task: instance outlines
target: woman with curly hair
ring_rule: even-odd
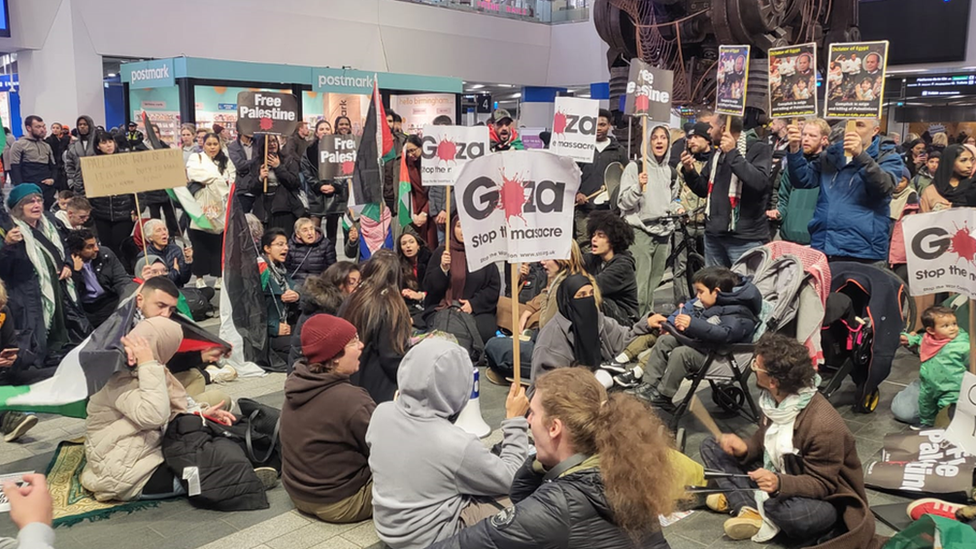
[[[340,316],[355,326],[364,345],[359,371],[351,377],[351,383],[366,389],[375,402],[380,403],[392,400],[397,388],[397,373],[401,361],[407,350],[412,330],[412,318],[401,293],[402,283],[402,270],[399,257],[391,250],[378,250],[362,268],[362,282],[359,287],[346,301],[340,310]]]
[[[288,374],[292,372],[296,362],[303,357],[301,339],[300,335],[304,324],[312,317],[319,314],[337,315],[345,299],[355,291],[359,284],[360,274],[358,265],[348,261],[340,261],[331,265],[321,274],[307,278],[302,286],[302,291],[299,303],[300,315],[292,336],[288,362]]]
[[[587,231],[590,241],[590,252],[584,254],[583,260],[586,271],[594,276],[602,296],[601,311],[621,324],[626,325],[632,324],[638,318],[638,293],[635,259],[628,249],[635,241],[634,229],[611,211],[596,211],[590,215],[587,221]]]
[[[464,548],[511,548],[527,546],[526,539],[551,547],[599,549],[620,548],[665,549],[669,546],[662,533],[658,515],[669,515],[681,493],[680,476],[673,465],[671,443],[659,420],[634,398],[622,393],[608,394],[591,372],[578,368],[562,368],[545,374],[535,382],[535,390],[530,402],[528,420],[536,450],[536,459],[527,461],[515,475],[510,494],[514,506],[459,532],[456,536],[433,545],[431,549]]]

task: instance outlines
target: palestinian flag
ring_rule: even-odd
[[[253,239],[242,208],[238,204],[233,185],[229,195],[227,215],[224,233],[222,271],[222,289],[220,293],[220,336],[232,345],[231,363],[241,377],[258,376],[266,374],[259,364],[267,364],[269,351],[267,312],[258,264],[260,256],[257,243]]]
[[[378,85],[374,75],[374,88],[365,123],[362,137],[358,150],[352,182],[352,202],[358,205],[383,203],[383,164],[395,158],[395,153],[393,136],[386,122],[386,115],[378,89]]]
[[[136,301],[134,295],[78,346],[66,355],[51,378],[26,386],[0,386],[0,410],[14,410],[49,413],[81,418],[86,417],[87,399],[103,387],[115,372],[128,368],[126,354],[120,340],[135,325]],[[182,326],[184,337],[178,352],[199,351],[217,346],[230,349],[230,344],[212,335],[195,323],[180,314],[174,314],[171,318]]]
[[[400,179],[398,189],[397,219],[400,228],[404,228],[412,223],[412,212],[411,185],[407,162],[406,146],[404,146],[401,156]]]
[[[368,204],[364,207],[360,219],[360,261],[368,260],[378,249],[393,249],[393,242],[394,238],[391,230],[392,214],[383,202],[376,204]]]
[[[174,189],[166,189],[167,193],[172,200],[178,201],[182,209],[201,230],[213,230],[213,226],[208,218],[204,214],[203,209],[194,197],[187,186],[181,186]]]

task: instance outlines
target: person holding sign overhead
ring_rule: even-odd
[[[879,123],[877,119],[856,119],[854,129],[846,131],[843,142],[832,144],[815,160],[807,160],[801,145],[802,137],[800,129],[793,125],[787,127],[790,150],[786,161],[791,184],[798,189],[820,188],[820,192],[813,218],[809,226],[812,247],[824,253],[830,261],[854,261],[864,263],[885,262],[888,255],[889,240],[893,223],[889,215],[891,196],[901,175],[903,163],[893,143],[879,137]]]
[[[685,182],[696,195],[706,199],[705,252],[706,266],[730,266],[745,252],[769,241],[770,237],[766,213],[766,207],[772,187],[769,177],[772,160],[772,153],[769,145],[754,137],[754,133],[744,134],[742,118],[713,114],[700,120],[709,124],[709,135],[714,147],[700,173],[696,171],[694,156],[686,151],[681,154],[682,174]]]

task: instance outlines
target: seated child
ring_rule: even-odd
[[[956,316],[951,309],[941,306],[933,306],[925,310],[922,315],[922,325],[925,329],[924,335],[914,334],[901,334],[901,344],[908,346],[919,346],[921,362],[919,380],[894,397],[896,401],[903,401],[917,390],[917,414],[920,425],[926,427],[934,426],[936,418],[940,410],[956,402],[961,388],[961,382],[969,360],[969,335],[958,327]],[[901,412],[896,414],[896,419],[909,422],[914,419],[909,406],[897,405],[893,401],[892,408],[902,408]]]
[[[725,267],[705,267],[694,275],[693,283],[697,298],[679,308],[668,318],[658,314],[651,316],[648,321],[653,327],[659,327],[667,321],[685,336],[710,345],[732,344],[751,341],[762,309],[762,297],[755,285]],[[669,334],[663,334],[657,341],[648,358],[637,394],[651,403],[656,408],[669,412],[675,409],[672,400],[684,377],[698,370],[705,360],[705,353],[693,348],[681,346],[677,339]]]

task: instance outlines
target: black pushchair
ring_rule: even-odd
[[[822,342],[825,362],[820,374],[825,378],[820,387],[821,393],[829,399],[849,374],[856,386],[854,412],[871,413],[876,409],[880,396],[878,385],[889,375],[893,358],[899,345],[900,334],[911,320],[912,300],[903,281],[891,272],[874,266],[850,262],[832,262],[830,266],[832,275],[831,292],[827,302],[822,331]]]

